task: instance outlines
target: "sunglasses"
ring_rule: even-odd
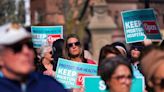
[[[29,49],[33,49],[33,44],[31,40],[24,40],[26,41],[22,41],[15,43],[16,44],[6,46],[7,48],[11,48],[14,52],[14,53],[18,53],[22,51],[23,46],[26,45]]]
[[[67,46],[69,48],[73,47],[73,45],[77,46],[81,46],[80,42],[76,42],[74,43],[68,43]]]
[[[145,48],[142,46],[132,46],[132,49],[136,49],[140,51],[141,51]]]

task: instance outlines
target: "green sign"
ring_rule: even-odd
[[[97,75],[97,65],[90,64],[84,63],[80,63],[73,61],[60,58],[59,58],[57,66],[57,68],[56,72],[55,77],[58,81],[64,85],[64,87],[68,89],[73,88],[81,88],[79,87],[83,85],[83,77],[86,76],[91,76],[95,75],[93,76]]]
[[[106,89],[105,82],[102,80],[101,79],[99,76],[87,76],[89,77],[85,77],[84,80],[84,86],[85,92],[108,92]]]
[[[145,9],[133,10],[125,11],[121,12],[122,19],[123,23],[124,30],[126,41],[126,43],[131,43],[144,41],[146,39],[157,40],[161,40],[162,38],[159,31],[159,27],[157,22],[155,14],[153,9],[149,8],[151,9]]]
[[[84,86],[85,92],[110,92],[106,90],[106,87],[104,81],[102,80],[101,79],[99,76],[86,76],[84,79]],[[136,78],[132,79],[131,91],[129,92],[143,92],[144,88],[144,79],[142,78]]]

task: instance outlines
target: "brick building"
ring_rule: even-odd
[[[62,12],[62,10],[63,0],[31,0],[31,18],[32,24],[44,23],[51,24],[63,24],[64,22],[64,18]]]
[[[116,24],[118,24],[119,27],[122,27],[121,17],[120,13],[122,12],[120,11],[129,10],[137,9],[141,9],[145,8],[145,5],[144,0],[106,0],[108,4],[109,13],[113,18],[115,20]],[[161,29],[164,29],[164,0],[149,0],[150,2],[149,1],[149,6],[150,8],[154,8],[157,15],[157,18]]]
[[[55,24],[65,24],[64,18],[64,8],[68,8],[69,7],[63,6],[69,3],[73,3],[73,0],[41,0],[43,1],[37,0],[31,0],[31,20],[32,24],[36,24],[42,22],[42,23]],[[114,20],[119,27],[122,27],[120,12],[124,10],[139,9],[141,9],[145,7],[144,0],[106,0],[108,4],[108,8],[109,14]],[[158,22],[159,20],[160,28],[164,29],[164,0],[149,0],[150,2],[150,8],[154,8],[156,11]],[[91,0],[92,2],[97,0]],[[65,11],[67,12],[69,11]],[[66,10],[68,9],[65,9]]]

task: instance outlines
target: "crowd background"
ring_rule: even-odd
[[[110,44],[107,44],[100,49],[100,51],[98,63],[92,59],[92,55],[88,50],[83,49],[83,45],[80,41],[78,35],[74,34],[70,34],[65,38],[54,41],[52,45],[45,44],[40,48],[33,48],[31,34],[26,30],[17,22],[14,22],[5,27],[4,27],[0,41],[1,49],[1,59],[0,63],[1,67],[1,75],[3,80],[3,77],[16,80],[24,84],[24,79],[33,71],[46,75],[50,76],[55,80],[55,73],[58,61],[58,58],[62,58],[70,60],[73,62],[85,63],[90,64],[98,65],[98,73],[104,81],[107,87],[112,92],[130,92],[130,88],[132,83],[132,78],[143,77],[145,80],[145,88],[144,92],[163,92],[164,88],[163,81],[164,73],[162,72],[164,68],[164,61],[163,42],[153,42],[149,40],[146,40],[142,42],[138,42],[130,44],[128,44],[130,48],[128,49],[124,43],[118,42],[114,42]],[[85,89],[82,87],[79,89],[71,89],[66,91],[79,92],[84,92]],[[24,61],[22,67],[18,66],[21,60]],[[3,90],[3,81],[0,86]],[[26,56],[27,60],[21,59]],[[12,73],[15,77],[9,74]],[[20,37],[16,36],[20,34]],[[8,37],[12,39],[8,39]],[[19,54],[23,54],[19,56]],[[30,64],[26,62],[30,62]]]
[[[107,87],[112,92],[130,92],[131,87],[133,78],[141,77],[145,79],[145,84],[144,92],[164,92],[164,40],[159,41],[145,40],[143,42],[139,42],[128,44],[124,43],[121,41],[114,41],[106,44],[101,47],[97,53],[100,56],[97,56],[98,60],[95,60],[93,57],[94,52],[89,51],[93,49],[90,45],[91,40],[92,36],[89,28],[89,21],[86,19],[90,19],[96,15],[102,15],[95,10],[93,13],[94,0],[85,0],[85,2],[74,0],[70,1],[69,13],[63,13],[59,11],[54,18],[64,19],[68,21],[60,21],[54,25],[50,20],[48,23],[44,23],[44,19],[46,15],[42,14],[39,16],[41,23],[35,24],[35,26],[47,26],[62,25],[66,22],[64,26],[65,33],[63,39],[59,39],[54,41],[52,45],[47,44],[43,44],[40,48],[34,48],[33,46],[31,32],[31,25],[27,27],[20,24],[19,23],[17,18],[21,17],[23,13],[22,12],[19,16],[17,8],[10,9],[6,15],[2,12],[1,16],[6,16],[5,18],[6,20],[1,19],[0,22],[2,24],[9,22],[10,18],[14,17],[16,21],[10,23],[1,27],[0,28],[0,88],[1,92],[46,92],[44,91],[51,92],[84,92],[85,90],[83,86],[80,88],[66,89],[55,79],[55,75],[58,62],[58,58],[62,58],[70,60],[73,62],[84,63],[98,66],[98,70],[97,75],[101,76]],[[114,12],[108,11],[101,14],[106,14],[110,16],[114,17],[114,22],[119,28],[114,31],[119,32],[122,31],[122,26],[119,20],[120,18],[119,12],[124,11],[122,10]],[[155,13],[160,13],[160,17],[157,17],[157,19],[161,19],[160,22],[161,24],[163,14],[160,10]],[[99,3],[105,1],[105,0],[95,0]],[[40,13],[41,8],[38,8],[36,13]],[[16,13],[12,16],[9,16],[10,12]],[[95,45],[101,46],[102,44],[97,42]],[[101,23],[108,24],[112,24],[113,20],[111,20],[110,23]],[[38,0],[32,0],[34,4]],[[3,0],[2,5],[7,3]],[[109,6],[110,8],[114,10],[113,6]],[[47,20],[52,18],[46,17]],[[59,6],[62,4],[57,4],[55,5]],[[89,12],[86,16],[85,12]],[[89,10],[87,7],[89,4]],[[66,14],[64,16],[58,16]],[[115,30],[108,30],[113,31]],[[107,0],[106,1],[111,2]]]

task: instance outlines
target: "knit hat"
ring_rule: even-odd
[[[155,49],[151,50],[147,55],[145,55],[141,61],[141,65],[142,71],[145,77],[147,82],[150,80],[158,67],[158,66],[164,62],[164,51],[163,51],[159,49]]]

